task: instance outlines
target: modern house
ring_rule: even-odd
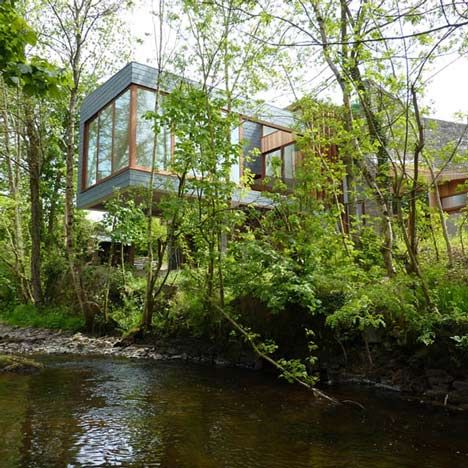
[[[157,70],[148,66],[131,62],[87,97],[82,104],[80,118],[80,141],[77,208],[103,210],[105,202],[115,190],[136,187],[147,187],[150,182],[151,164],[154,136],[151,122],[142,118],[146,112],[154,110],[157,76]],[[293,132],[294,117],[291,112],[269,105],[262,104],[248,110],[239,110],[242,122],[232,133],[232,142],[245,142],[239,161],[232,167],[231,180],[239,184],[244,168],[249,167],[258,182],[273,174],[272,158],[282,158],[282,176],[285,181],[294,179],[296,155]],[[167,192],[178,180],[168,171],[168,164],[173,153],[175,142],[169,131],[163,131],[158,140],[154,186],[155,196]],[[238,191],[235,195],[235,201],[241,204],[253,204],[260,207],[270,205],[272,201],[253,185],[252,189]],[[169,93],[181,78],[170,75],[163,82],[164,93]],[[245,157],[255,149],[258,156],[247,161]]]
[[[156,92],[157,69],[142,64],[131,62],[84,99],[81,109],[77,208],[103,210],[105,202],[117,189],[121,190],[149,186],[154,138],[151,122],[142,118],[145,113],[154,109]],[[243,141],[243,151],[231,172],[231,181],[239,183],[244,170],[247,166],[254,175],[254,185],[249,189],[239,189],[234,195],[233,202],[267,208],[273,201],[262,192],[266,187],[263,183],[265,178],[274,175],[273,158],[281,159],[281,178],[288,184],[294,180],[296,167],[299,155],[295,145],[293,129],[295,125],[294,112],[263,104],[235,110],[241,115],[241,125],[232,131],[232,142]],[[468,166],[452,162],[444,167],[438,179],[438,184],[443,207],[449,213],[460,211],[467,203]],[[156,173],[153,181],[155,198],[176,188],[177,178],[169,172],[169,162],[173,154],[175,142],[170,132],[162,130],[156,150]],[[464,125],[429,119],[424,122],[428,129],[428,144],[437,149],[443,148],[447,143],[460,141],[460,148],[468,149],[468,132],[464,133]],[[169,93],[182,78],[168,74],[163,81],[162,92]],[[360,213],[367,212],[365,199],[359,206]],[[247,158],[253,151],[256,156]],[[432,196],[429,204],[435,204]]]

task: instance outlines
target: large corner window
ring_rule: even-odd
[[[86,171],[85,184],[87,188],[125,167],[129,166],[129,133],[130,111],[130,90],[128,90],[119,97],[102,109],[87,125],[87,138]]]
[[[120,170],[129,165],[129,132],[130,110],[130,92],[128,91],[115,101],[114,132],[114,171]]]
[[[109,105],[99,114],[99,131],[98,136],[99,146],[98,157],[97,176],[97,180],[100,180],[112,174],[112,155],[113,137],[112,139],[113,131],[113,105]]]
[[[291,180],[295,178],[296,158],[296,149],[294,144],[289,144],[283,148],[283,177],[287,180]]]
[[[85,188],[89,188],[107,177],[128,167],[133,167],[138,169],[151,170],[154,152],[156,170],[168,170],[171,157],[171,133],[168,128],[163,128],[156,138],[153,129],[153,122],[144,118],[146,113],[155,109],[155,92],[132,85],[129,89],[105,107],[86,124],[86,148],[84,174],[83,180]]]
[[[136,128],[136,165],[148,169],[152,169],[153,153],[154,152],[156,170],[167,170],[168,168],[171,156],[171,134],[168,128],[163,128],[160,133],[156,136],[153,130],[153,120],[148,120],[144,117],[147,112],[154,112],[156,103],[156,92],[137,87],[137,103],[136,107],[137,111]],[[163,96],[160,96],[160,101],[157,106],[161,107]]]

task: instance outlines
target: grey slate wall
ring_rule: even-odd
[[[245,141],[244,146],[244,155],[248,156],[250,160],[245,162],[245,167],[247,167],[255,174],[262,174],[262,159],[261,155],[255,156],[248,155],[253,149],[258,148],[259,151],[261,147],[262,125],[254,122],[248,121],[243,122],[243,140]]]
[[[116,190],[128,187],[130,184],[130,171],[127,170],[94,186],[83,192],[78,191],[77,204],[77,208],[85,209],[94,207],[98,202],[101,203],[111,196]]]
[[[426,147],[432,149],[441,150],[448,145],[454,147],[460,142],[458,149],[459,153],[468,153],[468,131],[465,124],[435,119],[424,118],[423,122],[426,132]],[[468,172],[468,163],[454,160],[447,166],[446,171],[451,170],[453,171]],[[442,161],[450,155],[451,151],[447,151],[439,156]]]

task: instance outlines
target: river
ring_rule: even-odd
[[[240,467],[290,468],[297,467],[390,467],[468,467],[468,415],[452,414],[403,400],[395,394],[363,388],[340,387],[327,389],[342,399],[354,399],[366,406],[365,411],[349,405],[335,407],[316,400],[306,391],[279,381],[272,376],[240,369],[216,368],[186,363],[83,356],[44,356],[39,358],[47,367],[35,375],[0,375],[0,467],[88,467],[99,466],[203,468]]]

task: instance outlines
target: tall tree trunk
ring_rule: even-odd
[[[29,173],[30,199],[31,207],[31,224],[30,228],[31,234],[31,258],[30,262],[31,270],[31,279],[33,299],[36,304],[42,304],[43,300],[41,277],[41,243],[42,221],[42,207],[40,195],[41,162],[42,158],[39,139],[36,126],[34,120],[34,111],[31,109],[27,109],[26,122],[26,132],[28,141],[27,150],[27,154]]]
[[[14,205],[12,244],[11,246],[15,257],[14,272],[18,279],[22,300],[27,303],[32,302],[33,300],[31,285],[26,272],[26,263],[24,247],[23,230],[23,219],[21,209],[21,178],[20,169],[22,129],[19,124],[19,119],[13,119],[14,123],[10,121],[10,113],[8,112],[9,102],[9,96],[3,86],[3,103],[2,114],[5,152],[5,156],[7,168],[8,186],[9,193]],[[12,130],[14,137],[10,134]]]
[[[77,88],[73,87],[70,93],[66,134],[66,179],[65,202],[65,238],[66,250],[68,254],[73,254],[74,248],[74,178],[75,156],[75,128],[76,116],[77,94]]]
[[[341,88],[345,110],[345,122],[354,146],[359,154],[355,161],[365,176],[366,181],[374,192],[381,212],[383,238],[382,255],[388,275],[392,277],[395,273],[393,258],[393,231],[391,211],[386,195],[388,191],[389,179],[386,173],[386,155],[385,138],[378,119],[371,107],[371,100],[368,89],[361,75],[356,49],[355,47],[349,57],[343,57],[342,64],[337,64],[331,54],[326,22],[320,10],[318,2],[312,2],[311,6],[314,11],[318,24],[324,57],[330,69],[336,78]],[[349,89],[350,85],[357,91],[363,108],[371,140],[379,144],[377,153],[378,165],[377,176],[372,175],[366,166],[365,157],[361,150],[359,142],[353,134],[353,116],[349,98]],[[341,33],[342,37],[348,37],[347,26],[347,12],[348,7],[346,1],[341,1],[341,21],[346,24],[341,26]],[[343,45],[342,52],[347,54],[347,48]]]
[[[81,312],[85,318],[86,328],[91,331],[93,325],[93,314],[89,309],[82,286],[79,266],[76,261],[76,257],[74,233],[74,194],[75,196],[74,181],[75,151],[75,130],[79,75],[77,69],[74,67],[74,85],[70,91],[68,111],[68,118],[66,132],[66,179],[65,202],[65,245],[72,282]],[[74,59],[79,64],[79,51]]]

